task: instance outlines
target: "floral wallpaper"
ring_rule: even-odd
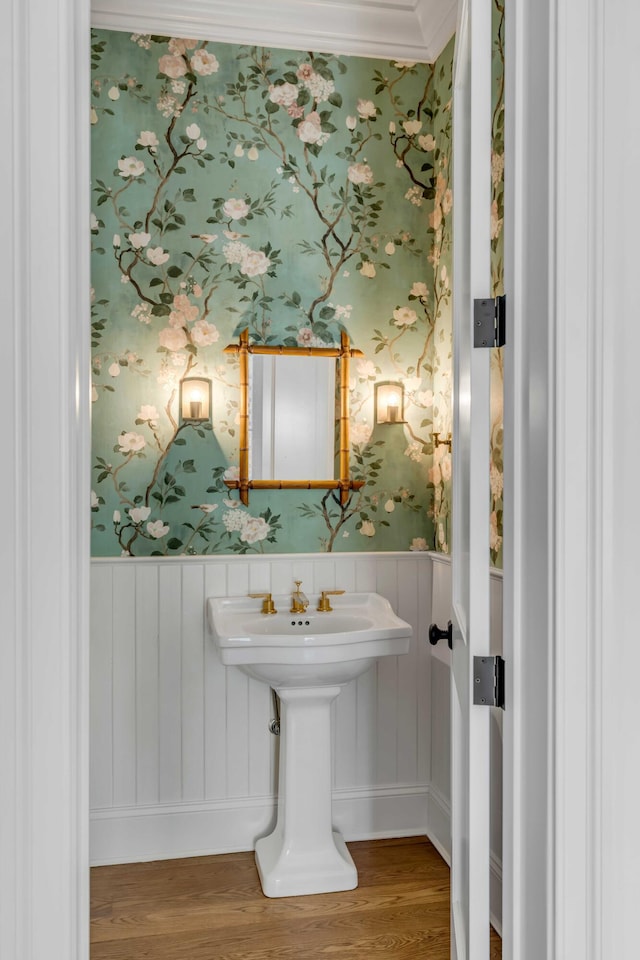
[[[450,231],[451,45],[434,66],[239,46],[198,40],[95,31],[92,40],[92,197],[93,553],[98,556],[361,550],[448,550],[451,455],[447,445],[433,446],[433,429],[445,436],[451,428]],[[248,508],[223,483],[238,474],[238,361],[222,351],[246,328],[253,344],[335,345],[344,329],[365,357],[351,362],[351,469],[365,484],[342,505],[332,491],[252,491]],[[182,421],[178,407],[180,380],[203,375],[212,381],[211,421]],[[406,423],[375,425],[373,406],[374,384],[386,380],[403,381]]]
[[[492,100],[492,164],[491,251],[491,284],[493,297],[504,294],[503,232],[504,210],[504,91],[505,69],[504,28],[504,0],[493,0],[493,40],[492,63],[493,69]],[[491,364],[491,435],[490,480],[491,502],[490,525],[490,554],[493,565],[502,567],[503,519],[503,358],[504,348],[497,348],[492,351]]]

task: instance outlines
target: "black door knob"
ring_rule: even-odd
[[[448,621],[447,629],[441,629],[434,623],[431,624],[429,628],[429,640],[430,644],[435,646],[441,639],[447,639],[449,649],[452,649],[452,636],[453,632],[452,627],[452,621]]]

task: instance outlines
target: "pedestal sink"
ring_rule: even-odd
[[[275,688],[281,700],[280,753],[277,823],[274,832],[256,842],[256,863],[265,896],[274,897],[311,894],[351,889],[357,886],[357,871],[341,835],[333,830],[331,810],[331,747],[330,706],[343,686],[369,668],[380,657],[407,653],[413,628],[395,615],[388,601],[376,593],[354,593],[336,597],[331,612],[316,612],[317,599],[312,597],[307,612],[289,614],[290,596],[273,597],[278,614],[261,614],[258,601],[245,597],[207,600],[209,622],[219,656],[224,665],[236,666],[254,678]]]

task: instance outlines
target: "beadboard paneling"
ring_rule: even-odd
[[[335,817],[343,820],[346,834],[353,837],[425,831],[430,742],[430,652],[425,642],[431,609],[431,556],[417,553],[372,555],[187,558],[181,561],[120,559],[92,561],[92,764],[91,789],[93,862],[185,855],[189,852],[249,848],[272,816],[277,776],[277,739],[267,730],[273,711],[269,688],[218,662],[205,620],[205,598],[291,590],[295,576],[309,595],[324,589],[377,590],[415,629],[409,654],[385,660],[345,688],[333,706]],[[195,817],[206,832],[196,843],[191,826]]]

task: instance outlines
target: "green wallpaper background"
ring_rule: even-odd
[[[447,550],[451,458],[447,446],[433,449],[431,432],[450,430],[450,167],[452,43],[433,66],[96,31],[93,38],[92,118],[93,552],[96,556],[359,550]],[[344,507],[327,491],[252,492],[249,508],[241,506],[222,481],[237,469],[238,367],[222,350],[247,326],[253,343],[333,344],[344,328],[366,357],[351,364],[352,474],[367,481]],[[213,379],[213,418],[205,427],[181,424],[178,412],[179,379],[201,374]],[[404,381],[406,425],[374,426],[373,387],[378,380]]]
[[[434,65],[247,47],[185,39],[94,31],[92,46],[92,213],[93,451],[92,548],[93,556],[432,549],[450,551],[451,453],[446,445],[433,446],[432,432],[451,433],[452,322],[451,305],[451,115],[453,38]],[[224,483],[238,465],[238,365],[222,351],[246,327],[254,343],[325,346],[339,342],[341,329],[366,356],[351,367],[351,474],[366,483],[344,506],[330,491],[253,491],[246,509]],[[503,180],[504,4],[494,0],[491,284],[495,295],[503,291]],[[502,565],[502,350],[492,354],[491,516],[490,545],[492,563]],[[178,408],[179,380],[198,374],[212,379],[212,423],[182,424]],[[375,382],[403,381],[406,424],[375,426],[373,404]]]

